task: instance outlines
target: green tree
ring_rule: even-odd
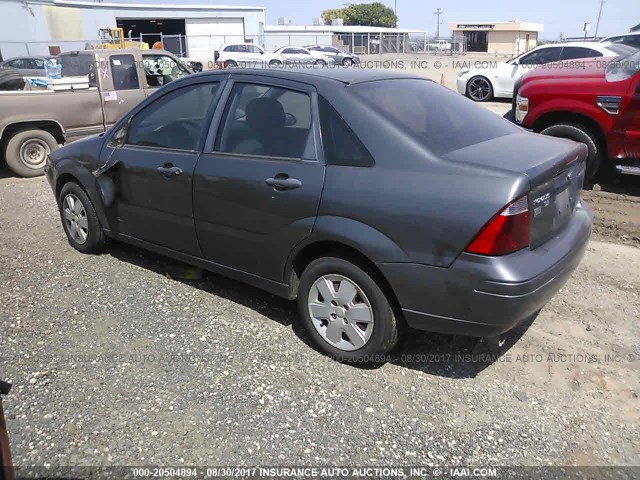
[[[379,2],[364,4],[353,4],[343,9],[342,16],[345,25],[359,25],[383,27],[396,27],[397,23],[397,17],[392,9]]]
[[[343,18],[344,12],[345,9],[327,9],[322,12],[321,15],[326,25],[331,25],[332,21],[333,20],[337,18]]]

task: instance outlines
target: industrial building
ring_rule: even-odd
[[[120,3],[65,0],[0,0],[0,59],[23,55],[43,55],[56,54],[62,51],[84,49],[88,43],[97,41],[99,28],[120,26],[124,29],[125,35],[151,44],[160,40],[167,49],[177,54],[205,60],[211,58],[213,53],[222,43],[250,41],[262,44],[265,24],[265,7],[210,5],[179,5]]]
[[[402,53],[409,51],[409,34],[426,35],[425,31],[396,28],[364,26],[326,25],[311,25],[307,26],[289,25],[267,25],[265,29],[265,48],[272,51],[282,46],[300,46],[316,44],[332,45],[337,48],[357,54]]]
[[[518,55],[537,46],[539,33],[543,31],[543,24],[524,22],[515,20],[506,22],[485,22],[481,23],[461,22],[449,22],[448,27],[453,34],[454,39],[464,42],[466,52],[484,52],[511,55]]]

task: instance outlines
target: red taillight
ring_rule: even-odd
[[[530,234],[529,219],[529,209],[527,196],[525,195],[506,206],[503,210],[492,218],[480,231],[475,238],[467,248],[466,252],[484,255],[504,255],[519,250],[528,246]]]

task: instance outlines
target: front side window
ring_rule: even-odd
[[[146,54],[142,56],[146,79],[147,87],[160,87],[172,81],[190,74],[187,69],[173,58],[166,55],[158,54]]]
[[[208,111],[217,94],[219,83],[202,83],[184,87],[170,92],[153,102],[133,117],[129,126],[126,143],[130,145],[146,146],[184,150],[197,150],[208,127]]]
[[[139,88],[139,81],[135,61],[133,55],[112,55],[109,59],[113,82],[115,90],[130,90]]]
[[[560,47],[552,47],[550,48],[543,48],[530,53],[530,54],[524,56],[519,62],[520,64],[525,65],[540,65],[552,62],[559,61],[562,48]]]
[[[218,152],[275,157],[315,159],[315,149],[313,143],[311,105],[310,96],[306,93],[274,86],[245,83],[237,83],[233,88],[226,107],[215,148]]]

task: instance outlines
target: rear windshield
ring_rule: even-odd
[[[94,58],[92,54],[84,54],[66,54],[58,56],[58,62],[62,67],[61,73],[63,77],[78,76],[85,76],[89,74],[93,67]]]
[[[431,81],[415,79],[391,79],[356,84],[351,87],[354,94],[389,121],[413,137],[437,156],[478,143],[519,131],[517,127],[481,106],[476,105],[469,99]]]
[[[634,48],[630,46],[623,44],[613,44],[606,47],[609,50],[620,56],[624,56],[632,54],[638,51]]]

